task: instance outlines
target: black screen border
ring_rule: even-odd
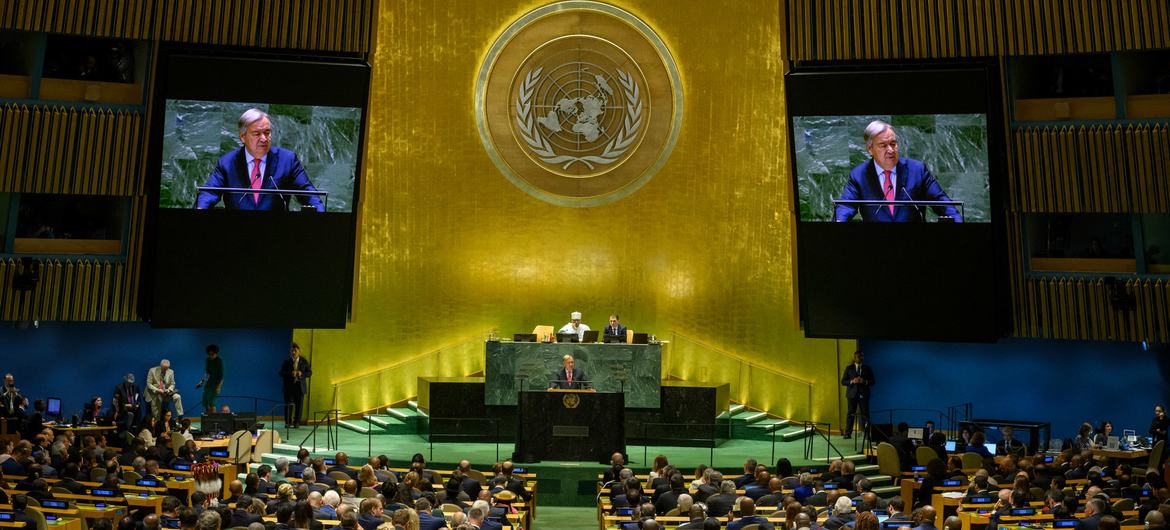
[[[155,327],[288,327],[343,328],[352,311],[357,245],[357,232],[367,140],[371,68],[364,54],[333,54],[246,47],[201,45],[161,42],[156,56],[148,126],[148,151],[143,170],[147,204],[145,218],[137,305],[140,317]],[[359,131],[351,211],[310,214],[324,217],[343,216],[348,217],[344,256],[336,257],[347,260],[344,303],[339,313],[319,318],[301,319],[291,318],[287,322],[268,319],[225,322],[217,315],[206,315],[204,319],[156,320],[155,294],[158,280],[158,250],[163,134],[166,101],[179,99],[232,102],[255,102],[360,108],[362,125]],[[296,212],[269,212],[244,218],[243,222],[266,223],[285,215],[301,215]],[[242,79],[257,69],[263,70],[264,85],[252,85],[223,81]]]
[[[999,63],[993,57],[949,60],[881,61],[820,61],[795,63],[784,76],[789,139],[788,145],[792,192],[791,218],[795,224],[798,302],[799,319],[806,337],[817,338],[882,340],[886,339],[990,342],[1006,335],[1009,330],[1010,303],[1007,282],[1006,216],[1005,197],[1007,158],[1005,108]],[[980,325],[932,329],[930,333],[907,334],[902,331],[860,324],[856,327],[824,326],[809,310],[810,276],[825,273],[821,263],[809,264],[800,248],[811,243],[812,232],[820,236],[838,229],[854,230],[876,238],[891,232],[927,238],[935,229],[917,224],[897,224],[894,229],[870,223],[830,223],[801,220],[799,184],[797,178],[794,116],[823,116],[913,114],[955,114],[980,113],[987,116],[990,223],[986,223],[989,235],[960,229],[981,241],[991,240],[992,269],[989,273],[991,292],[982,308],[991,311]],[[814,229],[817,224],[827,226]]]

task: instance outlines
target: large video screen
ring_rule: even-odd
[[[1002,223],[997,191],[1004,165],[1002,102],[996,64],[973,60],[955,63],[841,63],[798,65],[786,77],[796,229],[800,316],[807,337],[919,340],[976,341],[994,340],[1005,331],[1006,314]]]
[[[291,327],[340,328],[346,324],[352,297],[357,208],[361,194],[361,168],[370,68],[361,57],[304,56],[269,50],[242,50],[163,43],[160,47],[152,115],[149,160],[151,203],[147,228],[140,313],[156,327]]]
[[[277,104],[261,102],[234,102],[169,99],[165,101],[159,206],[163,208],[220,208],[268,211],[314,208],[320,211],[351,212],[359,151],[362,108]],[[254,184],[263,194],[215,191],[210,188],[250,188]],[[249,160],[255,160],[258,153],[264,166],[263,174],[251,175]],[[241,118],[250,111],[253,120],[241,128]],[[304,190],[318,192],[312,195],[296,194]],[[269,154],[276,160],[267,164]]]
[[[989,165],[986,115],[980,113],[956,114],[822,116],[794,116],[793,121],[796,173],[800,203],[799,220],[806,221],[936,222],[940,216],[952,222],[990,222]],[[874,131],[886,129],[867,141],[865,131],[875,123]],[[888,192],[890,204],[845,201],[886,201]],[[891,172],[885,186],[884,163]]]

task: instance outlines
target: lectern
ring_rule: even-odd
[[[526,391],[519,394],[517,443],[513,460],[528,463],[544,460],[585,461],[606,463],[614,452],[625,452],[624,419],[624,394],[620,392],[597,392],[589,390],[549,390],[545,391]]]

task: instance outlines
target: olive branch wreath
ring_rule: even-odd
[[[563,164],[562,169],[566,170],[576,162],[584,163],[591,171],[595,168],[593,164],[611,164],[619,158],[631,147],[642,125],[643,104],[640,98],[640,89],[634,78],[622,70],[618,69],[618,80],[622,88],[626,101],[626,113],[622,129],[609,142],[601,154],[578,157],[556,153],[552,145],[541,133],[535,122],[535,116],[532,112],[532,100],[535,89],[540,80],[543,67],[538,67],[527,74],[521,85],[516,107],[517,112],[516,121],[521,136],[532,151],[541,161],[551,164]]]

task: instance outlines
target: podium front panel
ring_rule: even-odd
[[[536,391],[520,393],[518,412],[519,416],[516,449],[513,459],[520,462],[537,462],[543,460],[606,462],[614,452],[624,452],[624,393],[569,391]]]
[[[485,345],[485,372],[484,405],[516,405],[518,392],[548,389],[550,379],[557,370],[562,368],[562,357],[567,354],[575,358],[575,366],[585,372],[594,389],[600,392],[625,392],[625,408],[660,408],[661,370],[662,344],[526,343],[487,341]]]

